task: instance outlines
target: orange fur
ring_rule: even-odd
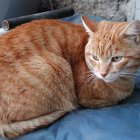
[[[55,118],[52,114],[53,121],[57,119],[61,116],[70,111],[76,108],[78,105],[75,93],[74,82],[73,75],[71,67],[75,67],[79,62],[84,59],[84,55],[83,50],[86,40],[85,39],[87,35],[85,31],[81,26],[68,23],[62,21],[50,20],[38,20],[21,26],[11,31],[0,38],[0,105],[0,135],[7,137],[14,137],[24,133],[38,127],[50,124],[52,121],[45,121],[47,124],[41,124],[47,119],[47,114],[51,116],[51,113],[58,112]],[[33,125],[28,125],[28,123],[22,122],[27,120]],[[42,117],[40,123],[38,122],[41,115]],[[13,127],[21,128],[17,130]]]
[[[97,23],[95,25],[86,19],[84,19],[92,32],[95,28],[95,34],[91,35],[88,42],[88,35],[83,27],[79,25],[74,25],[74,24],[56,20],[40,20],[31,22],[20,26],[6,34],[0,38],[0,135],[11,138],[28,132],[41,126],[47,125],[54,121],[68,112],[74,109],[79,105],[86,107],[101,107],[115,104],[130,95],[133,89],[134,83],[134,78],[130,79],[124,78],[117,79],[116,81],[107,84],[105,81],[98,78],[85,77],[92,68],[93,67],[109,73],[112,70],[111,65],[105,65],[105,63],[98,65],[93,61],[88,58],[94,54],[101,56],[102,60],[106,59],[106,56],[125,51],[126,60],[121,64],[116,66],[117,70],[125,66],[130,60],[134,65],[139,65],[140,58],[139,57],[138,47],[129,47],[129,44],[119,36],[122,30],[126,27],[128,23],[103,22]],[[138,66],[134,68],[131,67],[132,71],[137,69]],[[90,61],[90,67],[88,64]]]
[[[85,80],[79,79],[81,86],[78,86],[78,95],[79,101],[82,106],[89,107],[99,107],[116,104],[121,100],[124,99],[131,94],[134,86],[134,79],[136,76],[136,72],[140,65],[140,42],[135,42],[135,38],[139,38],[140,30],[139,32],[140,23],[137,21],[131,23],[123,22],[116,22],[102,21],[98,23],[93,23],[84,17],[82,18],[85,28],[89,35],[89,40],[85,48],[85,57],[88,68],[84,67],[84,69],[79,73],[85,73]],[[115,63],[111,61],[114,56],[121,56],[123,57],[121,61]],[[93,59],[93,55],[94,56],[98,57],[98,60]],[[114,75],[118,75],[113,79],[110,77]],[[129,29],[129,33],[133,32],[131,35],[127,34]],[[128,36],[126,38],[126,33]],[[134,37],[131,39],[132,35]],[[78,75],[78,70],[77,73]],[[84,79],[84,75],[83,78]]]

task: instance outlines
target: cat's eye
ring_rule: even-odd
[[[122,57],[123,56],[116,56],[112,58],[112,62],[117,62],[121,61]]]
[[[100,59],[95,55],[92,56],[94,60],[98,61]]]

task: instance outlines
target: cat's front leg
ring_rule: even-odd
[[[101,80],[97,79],[98,80],[94,80],[94,82],[86,84],[86,86],[83,86],[83,84],[79,90],[78,96],[78,100],[80,105],[86,107],[98,108],[108,106],[115,105],[119,103],[119,102],[123,100],[131,94],[133,90],[134,85],[133,81],[126,80],[122,80],[122,79],[117,81],[113,83],[107,83]]]
[[[108,100],[101,99],[87,98],[89,99],[85,98],[87,99],[83,98],[79,100],[79,102],[80,106],[84,107],[93,108],[100,108],[110,106],[118,104],[117,103],[117,102],[108,101]]]
[[[124,99],[129,95],[130,95],[131,91],[132,88],[127,89],[129,88],[126,86],[124,86],[125,84],[125,81],[124,84],[118,84],[119,82],[118,83],[110,84],[104,82],[104,81],[97,79],[98,80],[94,80],[94,82],[90,82],[85,85],[85,84],[81,83],[81,86],[79,86],[80,88],[78,90],[78,101],[81,106],[86,107],[98,108],[108,106],[115,105],[120,101]],[[126,83],[127,86],[129,84],[127,83]]]
[[[97,96],[99,97],[95,97],[94,95],[87,92],[88,93],[82,94],[81,93],[78,97],[78,103],[81,105],[79,106],[93,108],[98,108],[110,106],[115,105],[118,103],[117,101],[112,99],[113,100],[105,98],[104,98]]]

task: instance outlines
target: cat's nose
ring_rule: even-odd
[[[107,73],[102,73],[101,75],[102,77],[106,77],[107,75]]]

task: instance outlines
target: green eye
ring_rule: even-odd
[[[112,58],[112,62],[119,62],[122,58],[122,56],[117,56]]]
[[[98,61],[100,59],[96,56],[94,55],[92,56],[94,60]]]

